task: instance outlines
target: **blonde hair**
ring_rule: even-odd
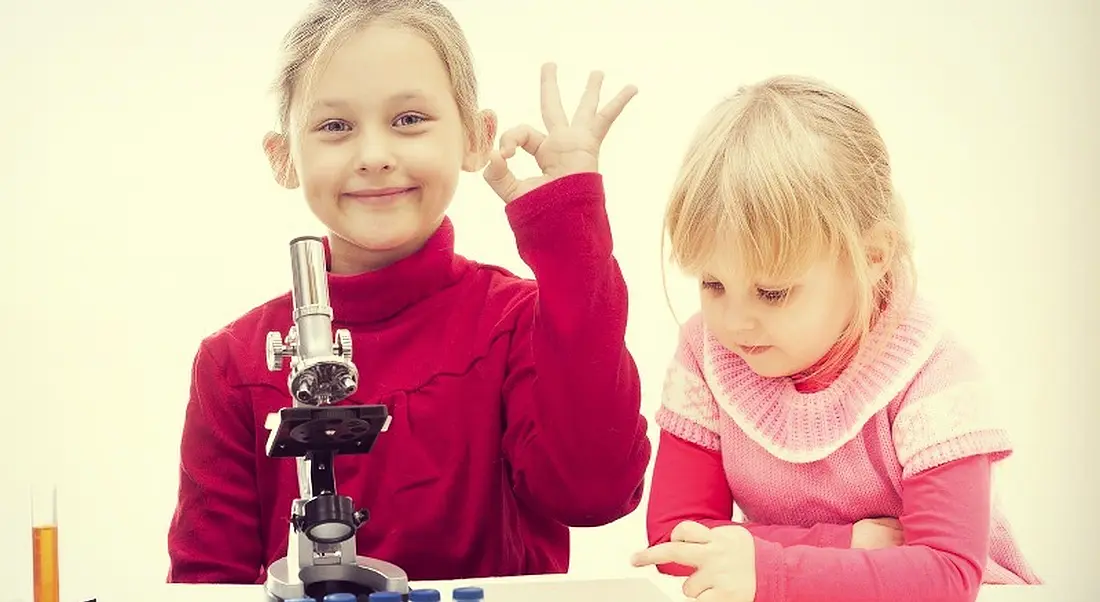
[[[346,38],[373,23],[382,22],[405,27],[419,34],[433,46],[448,72],[454,97],[466,132],[473,145],[485,144],[477,135],[478,106],[477,83],[470,47],[461,28],[450,11],[437,0],[315,0],[283,38],[281,67],[273,87],[278,100],[279,130],[289,134],[294,115],[292,111],[301,94],[308,95],[314,78],[322,71],[321,67]]]
[[[789,282],[804,274],[811,264],[825,257],[839,257],[849,267],[859,295],[855,317],[838,342],[857,345],[880,319],[883,304],[902,309],[910,300],[915,281],[911,242],[906,231],[903,202],[893,187],[888,151],[870,116],[852,98],[818,80],[795,76],[777,76],[743,88],[710,111],[694,136],[668,203],[664,223],[673,262],[689,274],[699,275],[711,261],[735,262],[745,276],[759,282]],[[865,235],[874,228],[887,228],[895,243],[894,254],[885,277],[873,283],[866,260]]]

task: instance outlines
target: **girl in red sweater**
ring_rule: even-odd
[[[495,150],[496,116],[479,108],[468,42],[451,14],[436,0],[319,0],[287,35],[278,82],[281,132],[267,134],[262,143],[279,185],[301,190],[310,209],[327,228],[326,248],[335,327],[351,330],[362,383],[348,404],[385,404],[394,420],[369,454],[337,457],[335,471],[338,488],[371,514],[357,536],[359,553],[395,563],[417,580],[566,572],[569,563],[569,527],[599,526],[617,520],[638,507],[651,449],[640,407],[639,375],[624,342],[628,294],[613,251],[596,157],[608,128],[636,91],[630,87],[599,109],[600,75],[594,74],[575,114],[568,119],[561,105],[553,65],[542,72],[542,111],[547,133],[523,125],[504,134]],[[170,582],[260,583],[268,565],[286,553],[290,503],[299,493],[294,461],[265,456],[265,417],[291,403],[284,374],[267,371],[264,355],[265,333],[291,327],[290,294],[266,302],[202,341],[196,356],[182,439],[178,505],[169,530]],[[502,201],[521,256],[535,274],[537,283],[454,254],[454,228],[445,215],[462,172],[480,171]],[[544,173],[519,181],[505,164],[519,147],[533,155]]]

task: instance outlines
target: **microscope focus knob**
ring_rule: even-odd
[[[335,350],[337,355],[349,361],[352,359],[352,338],[348,329],[338,329],[336,333],[337,349]]]
[[[357,528],[369,520],[370,514],[367,509],[363,508],[356,511],[353,515],[353,521]]]
[[[281,334],[275,331],[267,333],[266,342],[266,358],[269,371],[278,371],[282,369],[283,364],[283,360],[287,351],[287,347],[284,343]]]

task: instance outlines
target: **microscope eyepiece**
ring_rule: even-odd
[[[282,370],[284,358],[289,358],[291,369],[287,384],[296,402],[307,405],[331,405],[350,397],[358,388],[358,370],[352,362],[352,339],[349,331],[342,329],[333,330],[333,311],[330,305],[325,254],[322,239],[315,237],[299,237],[290,242],[292,281],[291,297],[293,325],[284,339],[279,332],[268,333],[267,342],[267,361],[270,371]]]

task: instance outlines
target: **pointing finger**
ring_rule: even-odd
[[[625,107],[638,92],[636,87],[631,85],[626,87],[617,95],[601,110],[597,112],[592,122],[592,133],[601,141],[607,134],[612,124],[619,116]]]
[[[705,549],[704,545],[678,541],[671,541],[654,546],[637,553],[632,558],[632,564],[637,567],[667,564],[673,563],[698,568],[703,561]]]

